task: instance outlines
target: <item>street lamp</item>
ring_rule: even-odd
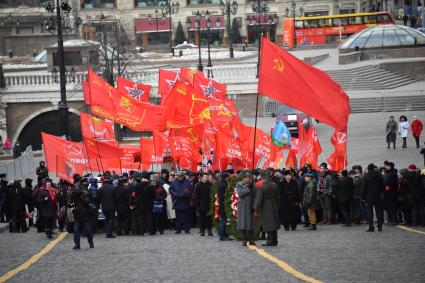
[[[226,15],[227,17],[227,22],[226,26],[228,37],[229,54],[230,58],[234,58],[233,45],[232,46],[233,40],[232,33],[230,24],[231,22],[231,14],[233,15],[237,14],[238,4],[235,0],[231,3],[230,4],[230,0],[226,0],[226,4],[221,1],[220,2],[220,8],[222,15]]]
[[[166,23],[165,22],[165,15],[162,11],[161,14],[161,18],[160,15],[160,11],[159,13],[158,9],[155,9],[154,13],[155,15],[155,19],[154,17],[153,19],[151,14],[149,14],[149,22],[152,26],[153,22],[152,20],[154,19],[156,24],[156,44],[160,43],[159,42],[159,25],[158,21],[162,19],[162,24]]]
[[[251,6],[252,10],[256,13],[256,26],[258,38],[258,51],[257,72],[257,79],[258,77],[259,68],[260,62],[261,39],[264,31],[264,24],[266,23],[262,23],[262,18],[266,19],[268,14],[269,8],[267,5],[267,0],[257,0],[251,2]],[[261,28],[261,33],[260,30],[260,26]]]
[[[201,14],[198,9],[195,15],[195,21],[194,21],[196,32],[197,30],[198,38],[198,65],[197,69],[202,72],[203,70],[203,68],[201,56],[201,36],[200,31],[201,27],[200,22],[201,24]],[[190,18],[188,18],[186,24],[187,22],[188,30],[191,26],[191,22],[192,23]]]
[[[57,51],[59,63],[59,73],[60,89],[61,99],[58,105],[59,114],[60,120],[60,128],[61,134],[68,138],[68,109],[66,95],[66,73],[64,55],[63,38],[62,21],[69,22],[64,20],[67,16],[68,18],[71,11],[71,8],[68,2],[61,2],[60,0],[56,0],[56,6],[53,1],[46,2],[44,6],[46,11],[49,13],[49,18],[46,23],[48,31],[52,31],[56,29],[57,33],[58,47]],[[56,9],[56,19],[54,13]]]
[[[211,34],[210,32],[212,25],[211,15],[209,11],[207,9],[206,13],[205,18],[206,16],[207,35],[208,39],[208,62],[207,66],[209,67],[208,70],[207,77],[210,78],[214,78],[213,73],[213,71],[211,67],[213,67],[211,60],[210,52]],[[215,25],[218,30],[221,26],[221,21],[219,17],[217,17],[215,24]]]
[[[293,22],[293,48],[297,47],[296,30],[296,24],[295,20],[296,14],[296,4],[294,0],[292,0],[291,5],[292,14]],[[302,6],[299,9],[299,16],[302,16],[304,11]],[[285,17],[289,17],[289,8],[286,8],[285,11]]]
[[[173,56],[174,56],[173,36],[172,31],[172,18],[171,18],[173,14],[178,14],[179,9],[180,5],[178,2],[173,2],[172,4],[170,0],[168,0],[164,3],[163,1],[160,5],[162,13],[163,14],[167,14],[169,15],[170,23],[170,50]]]

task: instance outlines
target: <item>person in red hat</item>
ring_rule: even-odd
[[[415,140],[416,144],[416,148],[420,148],[420,141],[419,143],[421,133],[423,129],[423,125],[421,121],[418,118],[417,120],[417,116],[414,116],[413,119],[411,126],[412,134]]]

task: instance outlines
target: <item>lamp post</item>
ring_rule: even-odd
[[[160,43],[159,42],[159,20],[163,19],[162,20],[163,25],[165,22],[165,14],[161,12],[161,13],[156,8],[154,12],[155,16],[156,17],[152,18],[152,15],[149,14],[149,22],[152,26],[153,22],[153,18],[155,20],[156,28],[156,44]],[[161,14],[161,18],[160,15],[160,13]]]
[[[201,28],[200,22],[201,24],[201,14],[198,9],[195,15],[195,21],[194,21],[196,32],[197,30],[198,38],[198,64],[197,69],[202,72],[203,70],[203,68],[201,56],[201,36],[200,32]],[[189,29],[191,26],[192,21],[188,18],[186,23]]]
[[[262,18],[267,18],[267,14],[269,10],[269,8],[267,5],[267,0],[257,0],[251,2],[251,6],[252,10],[256,13],[256,27],[258,39],[258,51],[257,72],[257,79],[258,77],[259,68],[260,62],[261,39],[261,37],[263,35],[264,29],[264,25],[262,22]],[[260,31],[261,28],[261,33]]]
[[[60,91],[61,97],[60,101],[58,105],[60,125],[60,130],[61,134],[68,138],[68,110],[66,94],[66,73],[64,56],[63,37],[62,22],[64,19],[64,17],[68,17],[71,10],[71,8],[68,2],[61,2],[60,0],[56,0],[56,4],[53,2],[48,2],[44,4],[45,9],[49,14],[49,18],[46,22],[47,29],[50,31],[56,30],[57,34],[58,46],[57,53],[59,64],[59,73]],[[56,9],[56,19],[54,13]]]
[[[207,10],[205,14],[206,20],[207,31],[208,43],[208,60],[207,67],[209,67],[208,70],[207,77],[210,78],[210,77],[213,78],[213,70],[210,68],[213,66],[211,61],[210,50],[211,34],[210,32],[212,25],[211,15],[209,11]],[[217,18],[215,23],[217,28],[219,29],[221,25],[221,21],[220,18]]]
[[[172,4],[170,0],[168,0],[164,3],[163,1],[160,5],[161,9],[163,15],[166,14],[169,16],[170,22],[170,50],[173,56],[174,56],[173,33],[172,35],[172,15],[174,14],[178,14],[179,9],[180,5],[178,2],[173,2]]]
[[[233,40],[230,22],[231,24],[231,14],[233,15],[237,14],[238,4],[235,0],[231,3],[230,4],[230,0],[224,0],[227,2],[223,3],[224,2],[220,1],[220,8],[222,15],[226,15],[226,22],[227,20],[226,26],[228,37],[229,56],[230,58],[234,58],[233,45],[232,46]]]
[[[296,14],[296,5],[295,0],[292,0],[291,5],[292,14],[293,22],[293,48],[297,47],[296,30],[296,24],[295,20]],[[289,8],[286,8],[285,11],[285,17],[289,17]],[[299,9],[299,15],[302,16],[304,11],[302,6]]]

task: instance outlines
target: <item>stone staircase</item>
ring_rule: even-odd
[[[391,89],[409,84],[416,82],[416,80],[412,78],[380,68],[375,65],[370,65],[361,67],[345,70],[335,70],[327,72],[333,79],[339,83],[344,90],[374,90]]]

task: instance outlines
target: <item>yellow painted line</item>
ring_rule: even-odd
[[[425,231],[422,231],[414,229],[399,225],[397,225],[398,228],[411,232],[412,232],[425,235]]]
[[[295,277],[306,282],[315,283],[322,283],[322,281],[317,280],[302,273],[298,271],[291,266],[287,263],[271,255],[264,250],[255,246],[251,245],[247,245],[249,249],[254,250],[260,255],[272,262],[274,263],[281,268],[286,272]]]
[[[16,268],[8,272],[0,277],[0,283],[2,283],[10,279],[20,272],[25,270],[35,263],[42,257],[48,253],[60,242],[65,238],[68,233],[64,232],[59,235],[56,239],[50,242],[40,251],[38,253],[34,255],[28,260],[27,261]]]

